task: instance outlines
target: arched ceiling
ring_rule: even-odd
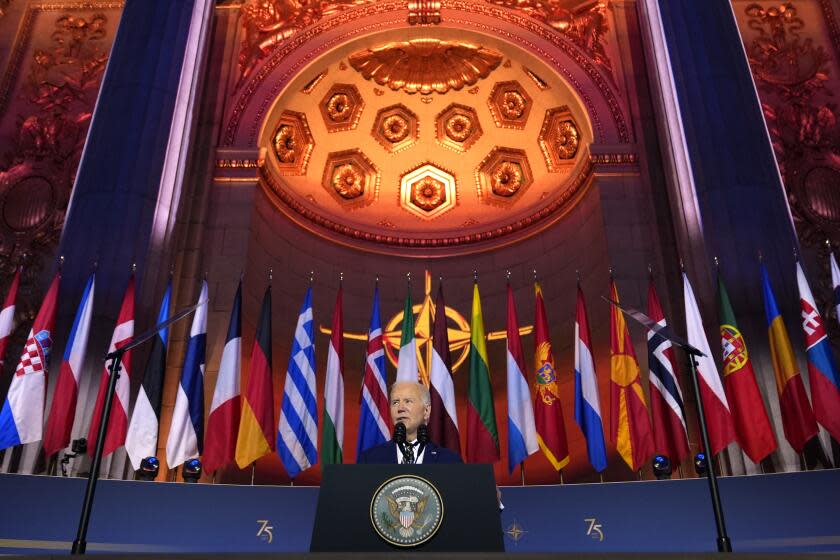
[[[259,134],[259,146],[266,148],[263,176],[265,188],[281,211],[311,232],[360,249],[401,252],[427,249],[443,255],[488,248],[535,233],[571,208],[584,190],[590,168],[587,147],[593,140],[592,127],[579,99],[560,76],[536,57],[496,38],[465,30],[419,27],[365,36],[335,48],[308,65],[276,97]]]

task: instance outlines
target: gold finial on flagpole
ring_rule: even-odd
[[[510,281],[511,274],[510,270],[506,270],[506,279],[509,284]]]
[[[718,269],[720,268],[720,264],[719,259],[717,256],[714,256],[714,263],[716,268]]]

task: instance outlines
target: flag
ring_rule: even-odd
[[[555,469],[559,471],[566,467],[570,460],[555,365],[551,343],[549,339],[549,328],[540,284],[535,282],[536,309],[535,314],[535,371],[536,393],[534,403],[534,412],[538,443],[544,454]]]
[[[485,336],[478,284],[474,283],[471,317],[471,336],[469,361],[470,365],[468,395],[467,420],[467,434],[465,460],[470,463],[492,463],[499,460],[499,442],[487,356]]]
[[[61,273],[57,273],[52,281],[29,333],[8,391],[6,399],[0,412],[0,450],[17,445],[40,441],[43,435],[43,420],[50,353],[57,306],[57,298]]]
[[[660,334],[649,331],[647,336],[648,342],[648,358],[651,405],[653,421],[654,449],[655,453],[664,453],[678,466],[689,453],[687,434],[687,428],[683,397],[676,374],[675,360],[672,344]],[[648,316],[660,326],[667,326],[651,274],[648,291]]]
[[[815,418],[832,436],[836,441],[840,441],[840,377],[825,328],[801,265],[797,261],[797,278],[799,290],[802,321],[806,347],[808,370]]]
[[[785,437],[796,452],[801,454],[806,443],[817,434],[818,428],[809,402],[784,323],[777,306],[766,268],[762,262],[761,269],[762,285],[772,361],[774,369]]]
[[[197,458],[202,454],[204,438],[204,379],[207,330],[208,290],[207,280],[203,280],[198,300],[198,306],[194,313],[180,380],[177,391],[175,404],[166,445],[166,453],[167,463],[170,468],[175,468],[190,459]]]
[[[115,387],[115,392],[109,417],[106,421],[106,432],[103,447],[103,457],[108,455],[124,444],[127,432],[129,397],[130,390],[131,350],[122,355]],[[110,353],[132,342],[134,330],[135,280],[132,273],[126,289],[108,351]],[[108,359],[100,377],[98,393],[88,434],[88,453],[92,456],[95,451],[106,394],[108,389],[112,360]]]
[[[646,401],[641,382],[640,370],[625,319],[621,310],[611,305],[610,337],[611,353],[611,436],[616,444],[617,450],[631,470],[639,470],[654,452]],[[616,302],[620,302],[615,281],[611,278],[610,283],[611,298]]]
[[[433,343],[430,372],[430,382],[431,412],[428,426],[430,439],[438,445],[449,449],[460,455],[460,444],[454,386],[451,374],[451,360],[446,317],[446,309],[443,292],[443,284],[440,283],[435,302],[435,311],[433,331]]]
[[[43,447],[47,458],[69,445],[76,411],[79,381],[89,337],[94,298],[95,274],[91,274],[87,282],[69,335],[60,367],[49,416],[45,430]]]
[[[576,422],[586,438],[588,455],[590,463],[597,472],[602,472],[607,466],[606,448],[601,413],[599,392],[592,350],[591,339],[583,291],[578,284],[577,295],[575,333],[575,414]]]
[[[322,437],[322,456],[324,464],[341,464],[343,460],[344,422],[344,365],[342,299],[342,286],[339,287],[333,318],[331,338],[328,352],[324,399],[325,399],[323,432]]]
[[[416,383],[418,380],[418,366],[413,307],[411,298],[410,283],[407,290],[404,308],[401,336],[400,350],[399,350],[396,382],[407,381]]]
[[[125,449],[134,469],[139,470],[143,458],[156,456],[159,431],[164,378],[166,366],[166,357],[169,327],[159,330],[153,340],[143,379],[133,409],[126,437]],[[171,280],[167,286],[162,300],[156,324],[162,323],[169,319],[171,299]]]
[[[840,321],[840,268],[839,268],[833,252],[830,252],[830,265],[832,282],[833,296],[833,300],[838,321]]]
[[[307,291],[298,319],[286,375],[277,440],[277,451],[290,477],[294,478],[298,473],[318,462],[317,440],[318,428],[316,397],[316,389],[312,297],[311,286]]]
[[[536,452],[539,448],[529,386],[524,375],[525,363],[512,289],[508,282],[507,289],[507,351],[506,355],[508,418],[508,465],[510,473],[530,455]]]
[[[727,397],[730,403],[732,419],[739,444],[752,462],[758,463],[777,448],[777,444],[770,421],[765,409],[745,341],[738,327],[722,277],[718,273],[718,297],[721,340],[723,351],[723,363],[724,383]]]
[[[16,272],[6,296],[0,315],[0,368],[3,364],[7,346],[14,327],[15,304],[20,282],[21,270],[19,267]]]
[[[218,468],[235,460],[237,439],[241,414],[240,383],[241,359],[241,312],[242,286],[240,281],[234,299],[227,333],[207,423],[203,459],[204,469],[208,472],[215,472]],[[268,425],[273,426],[273,421]]]
[[[731,418],[729,406],[710,348],[704,329],[698,305],[691,285],[686,273],[682,272],[684,292],[687,340],[689,344],[698,349],[705,355],[695,357],[697,376],[708,429],[712,455],[716,455],[731,443],[735,438],[734,426]]]
[[[264,295],[251,356],[249,380],[242,401],[241,417],[235,452],[236,464],[242,469],[275,449],[271,339],[271,288],[269,284]]]
[[[368,448],[387,442],[390,438],[391,428],[390,408],[387,394],[386,369],[379,305],[378,286],[374,290],[372,310],[368,335],[365,362],[364,375],[360,397],[360,419],[357,443],[357,457]]]

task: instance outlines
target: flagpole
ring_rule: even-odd
[[[525,465],[524,461],[520,463],[521,484],[521,486],[525,486]]]
[[[252,487],[254,485],[255,475],[255,461],[253,461],[251,465],[251,479],[250,483]]]
[[[564,483],[564,478],[563,471],[561,468],[558,472],[560,480],[560,484],[563,485]]]

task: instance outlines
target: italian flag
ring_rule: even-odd
[[[403,318],[401,340],[398,361],[398,366],[396,378],[396,382],[403,382],[405,381],[417,383],[418,379],[418,368],[414,319],[413,308],[409,283],[405,302]]]
[[[322,439],[322,460],[324,464],[339,464],[343,462],[342,450],[344,435],[344,385],[343,364],[344,360],[343,345],[342,288],[339,287],[333,319],[331,339],[328,352],[325,392],[325,409]]]

